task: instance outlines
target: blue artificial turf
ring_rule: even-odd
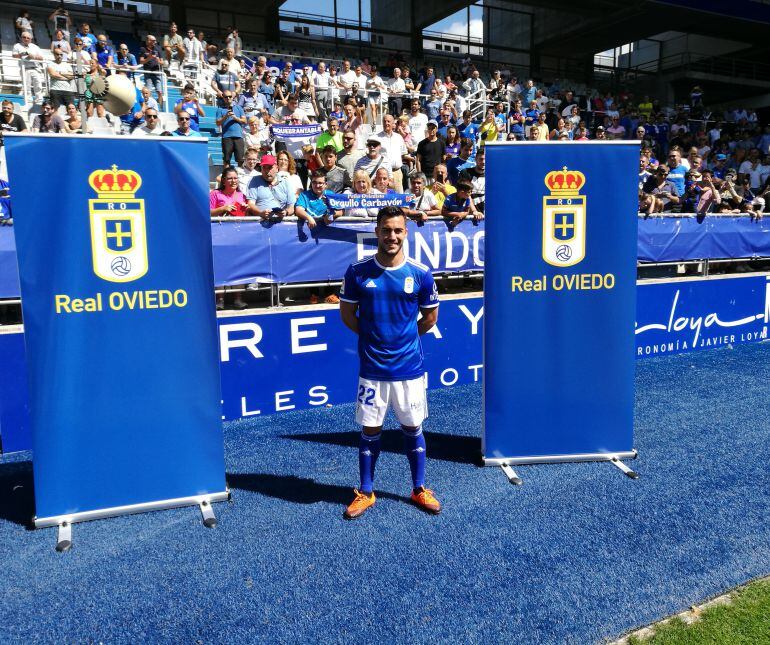
[[[766,460],[770,439],[767,390],[770,344],[757,344],[637,362],[636,436],[638,481],[631,481],[606,462],[518,467],[524,486],[511,487],[499,469],[478,467],[481,393],[478,385],[430,392],[428,481],[445,505],[440,517],[427,516],[408,504],[409,472],[397,430],[386,434],[377,472],[378,503],[362,519],[346,523],[340,516],[357,476],[357,441],[351,405],[232,422],[225,425],[226,459],[234,503],[216,505],[219,528],[204,530],[197,510],[188,508],[75,525],[73,551],[62,555],[54,552],[55,530],[28,531],[22,523],[32,513],[30,463],[6,458],[0,469],[0,632],[3,642],[55,641],[156,642],[410,642],[514,640],[524,643],[603,641],[770,571],[770,483]]]

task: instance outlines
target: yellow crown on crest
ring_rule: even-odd
[[[88,182],[101,199],[124,198],[133,198],[136,192],[142,184],[142,180],[139,174],[131,170],[118,170],[117,165],[113,164],[110,170],[95,170],[89,175]]]
[[[585,184],[585,178],[584,174],[578,171],[569,171],[565,165],[561,170],[555,170],[548,173],[545,178],[544,182],[553,195],[566,196],[577,196],[580,190]]]

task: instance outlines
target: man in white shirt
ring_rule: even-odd
[[[185,54],[184,63],[188,65],[195,65],[204,61],[204,54],[202,44],[197,38],[193,29],[188,29],[186,37],[183,39],[183,43]]]
[[[415,98],[411,100],[409,120],[409,126],[413,143],[415,146],[426,137],[426,128],[428,121],[428,115],[420,111],[420,106],[419,99]]]
[[[236,57],[240,57],[242,52],[242,40],[240,37],[237,29],[233,28],[229,35],[226,38],[225,43],[226,47],[232,49]]]
[[[389,85],[388,91],[389,97],[388,101],[389,111],[392,116],[397,117],[402,113],[402,106],[403,96],[406,89],[405,83],[401,76],[401,69],[396,66],[393,70],[393,77]]]
[[[356,83],[356,78],[357,74],[351,69],[351,62],[347,59],[343,61],[343,72],[339,76],[339,80],[344,88],[349,91],[355,81]]]
[[[383,117],[383,129],[377,136],[381,142],[382,146],[382,153],[389,159],[393,186],[397,193],[403,191],[403,176],[401,168],[403,161],[403,156],[409,154],[402,136],[395,131],[395,120],[393,114],[388,114]]]
[[[329,112],[331,111],[329,85],[329,75],[326,69],[326,64],[322,61],[317,64],[317,70],[313,75],[313,83],[315,90],[316,102],[319,112],[318,117],[319,121],[325,121]]]
[[[483,82],[480,78],[480,74],[478,70],[473,70],[471,77],[465,81],[462,85],[469,95],[475,95],[478,93],[485,91],[485,86]],[[481,94],[479,95],[483,97],[485,95]]]
[[[49,79],[49,85],[50,97],[53,108],[56,110],[62,105],[66,105],[72,100],[74,93],[74,89],[72,83],[74,76],[72,72],[72,67],[70,64],[63,62],[63,52],[59,49],[54,50],[54,61],[50,63],[47,68],[47,72]]]
[[[43,99],[43,87],[42,64],[38,61],[44,61],[40,48],[32,42],[32,34],[28,31],[21,32],[21,42],[15,44],[12,51],[12,57],[22,60],[21,64],[27,79],[28,86],[33,96],[34,103],[42,103]]]
[[[362,94],[365,90],[368,78],[367,76],[363,74],[362,68],[359,64],[355,69],[355,76],[354,83],[356,83],[361,90],[360,94],[361,92]]]
[[[436,197],[430,190],[426,190],[427,181],[426,174],[419,172],[414,174],[410,177],[411,191],[408,193],[414,196],[414,201],[410,208],[404,209],[409,217],[418,221],[426,221],[429,216],[440,216],[441,212]]]
[[[234,73],[239,79],[242,72],[242,68],[240,62],[235,58],[234,51],[232,48],[229,47],[225,49],[225,55],[220,64],[220,66],[226,65],[229,72]]]
[[[164,130],[160,122],[159,116],[157,108],[144,108],[144,116],[145,120],[144,124],[136,128],[132,131],[131,136],[137,137],[152,136],[158,136],[162,134]]]

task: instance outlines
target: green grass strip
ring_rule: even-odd
[[[700,619],[687,624],[678,617],[657,626],[653,626],[654,634],[649,638],[641,639],[635,636],[630,637],[628,642],[635,645],[701,645],[705,643],[712,645],[729,645],[770,643],[770,579],[764,579],[749,584],[730,594],[732,601],[728,604],[718,604],[707,608],[700,615]]]

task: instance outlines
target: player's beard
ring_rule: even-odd
[[[393,257],[399,254],[403,247],[404,240],[397,240],[393,244],[388,241],[380,240],[378,242],[378,252],[379,252],[386,256]]]

